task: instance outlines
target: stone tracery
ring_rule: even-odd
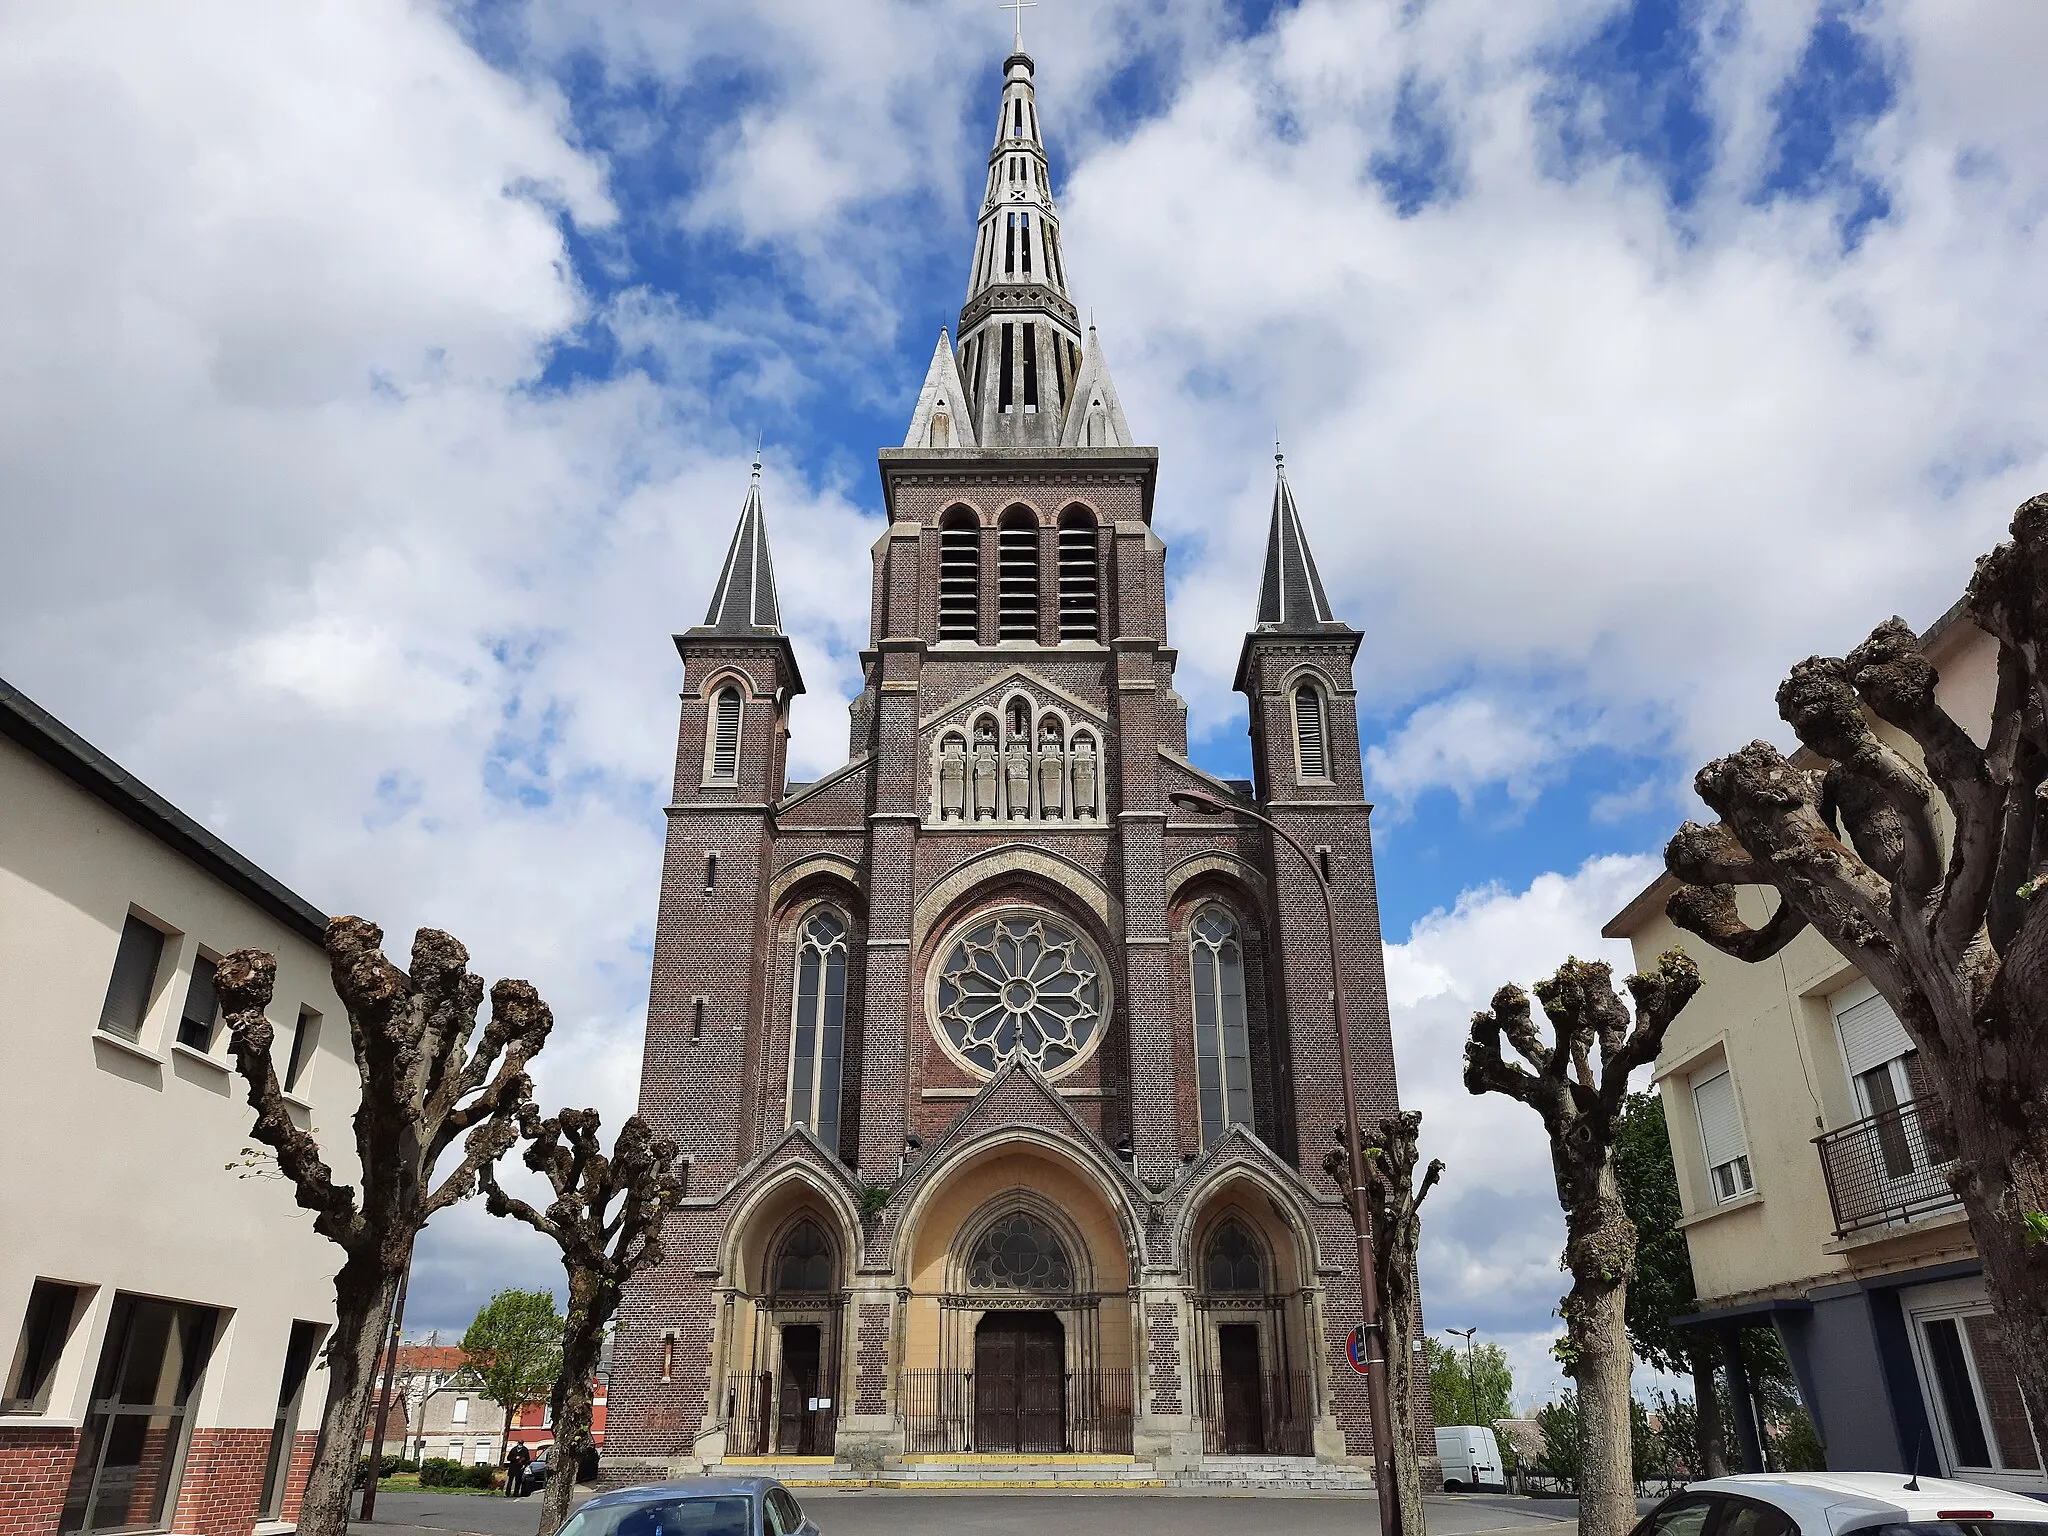
[[[1062,711],[1041,707],[1030,696],[1013,692],[999,713],[992,708],[979,709],[970,719],[940,728],[933,746],[928,824],[1046,821],[1093,823],[1102,821],[1100,741],[1095,726],[1073,724]]]

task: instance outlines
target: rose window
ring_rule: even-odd
[[[1050,1228],[1027,1211],[1015,1211],[994,1223],[975,1244],[967,1263],[967,1282],[971,1289],[1004,1289],[1034,1291],[1067,1291],[1073,1288],[1072,1266],[1063,1246]]]
[[[1102,1023],[1105,986],[1098,958],[1081,938],[1057,920],[1040,913],[1011,913],[980,920],[955,939],[944,953],[935,987],[935,1017],[942,1037],[955,1056],[968,1066],[990,1075],[1011,1055],[1021,1055],[1050,1076],[1078,1061],[1092,1047]]]

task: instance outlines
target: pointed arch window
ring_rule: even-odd
[[[1011,1290],[1041,1292],[1064,1292],[1073,1290],[1073,1266],[1064,1245],[1048,1224],[1027,1210],[1016,1210],[998,1219],[980,1237],[971,1251],[966,1268],[967,1285],[974,1290]]]
[[[705,779],[706,783],[731,783],[736,782],[742,724],[742,701],[739,689],[731,684],[717,690],[713,695],[707,736]]]
[[[1326,710],[1322,692],[1312,682],[1302,682],[1294,691],[1292,698],[1298,781],[1327,781],[1330,777]]]
[[[834,1265],[832,1248],[821,1227],[812,1219],[805,1217],[789,1230],[782,1243],[773,1269],[773,1290],[777,1293],[819,1294],[834,1289]]]
[[[1242,1221],[1233,1216],[1219,1223],[1212,1232],[1204,1256],[1203,1277],[1207,1291],[1213,1294],[1263,1293],[1266,1289],[1265,1261],[1261,1246]]]
[[[979,638],[981,531],[977,518],[963,507],[948,512],[941,524],[938,617],[939,639],[975,641]]]
[[[789,1124],[810,1126],[826,1148],[838,1151],[849,927],[841,914],[827,907],[808,917],[801,930],[796,955],[789,1102]]]
[[[1098,527],[1092,515],[1078,506],[1063,513],[1058,532],[1059,596],[1059,639],[1064,640],[1096,640],[1100,638],[1098,571]]]
[[[1203,1146],[1211,1145],[1233,1124],[1251,1125],[1253,1116],[1243,948],[1236,919],[1222,907],[1208,905],[1196,913],[1190,932],[1194,1044],[1196,1053],[1197,1091]]]
[[[998,531],[998,639],[1036,641],[1039,629],[1039,527],[1030,510],[1019,507],[1005,513]]]

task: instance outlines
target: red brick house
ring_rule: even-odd
[[[653,1477],[734,1459],[834,1454],[870,1465],[911,1454],[1115,1455],[1179,1472],[1232,1452],[1365,1464],[1370,1447],[1362,1380],[1341,1359],[1360,1302],[1347,1218],[1320,1161],[1342,1116],[1322,907],[1311,870],[1246,817],[1201,814],[1169,798],[1185,788],[1261,810],[1310,847],[1334,888],[1363,1113],[1390,1113],[1398,1102],[1351,673],[1361,636],[1332,613],[1282,471],[1261,583],[1246,582],[1238,689],[1249,699],[1253,782],[1218,780],[1191,764],[1166,607],[1166,547],[1152,528],[1158,452],[1133,438],[1093,327],[1083,333],[1069,290],[1027,54],[1008,58],[959,346],[942,332],[904,444],[879,454],[889,528],[873,549],[872,628],[844,766],[809,784],[785,776],[787,710],[804,685],[778,606],[758,467],[704,622],[680,636],[682,708],[645,1046],[640,1111],[685,1149],[689,1197],[668,1223],[665,1264],[638,1279],[623,1308],[611,1379],[620,1396],[605,1459],[608,1481]]]

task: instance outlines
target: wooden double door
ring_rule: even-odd
[[[1256,1454],[1266,1451],[1264,1379],[1261,1369],[1259,1330],[1254,1324],[1224,1324],[1217,1328],[1218,1357],[1224,1450],[1225,1454]]]
[[[989,1312],[978,1325],[975,1337],[973,1450],[977,1452],[1057,1454],[1066,1450],[1066,1375],[1064,1327],[1051,1311]]]
[[[776,1444],[780,1452],[806,1456],[820,1454],[820,1410],[814,1406],[820,1399],[822,1329],[816,1325],[785,1325],[781,1331],[781,1376]]]

